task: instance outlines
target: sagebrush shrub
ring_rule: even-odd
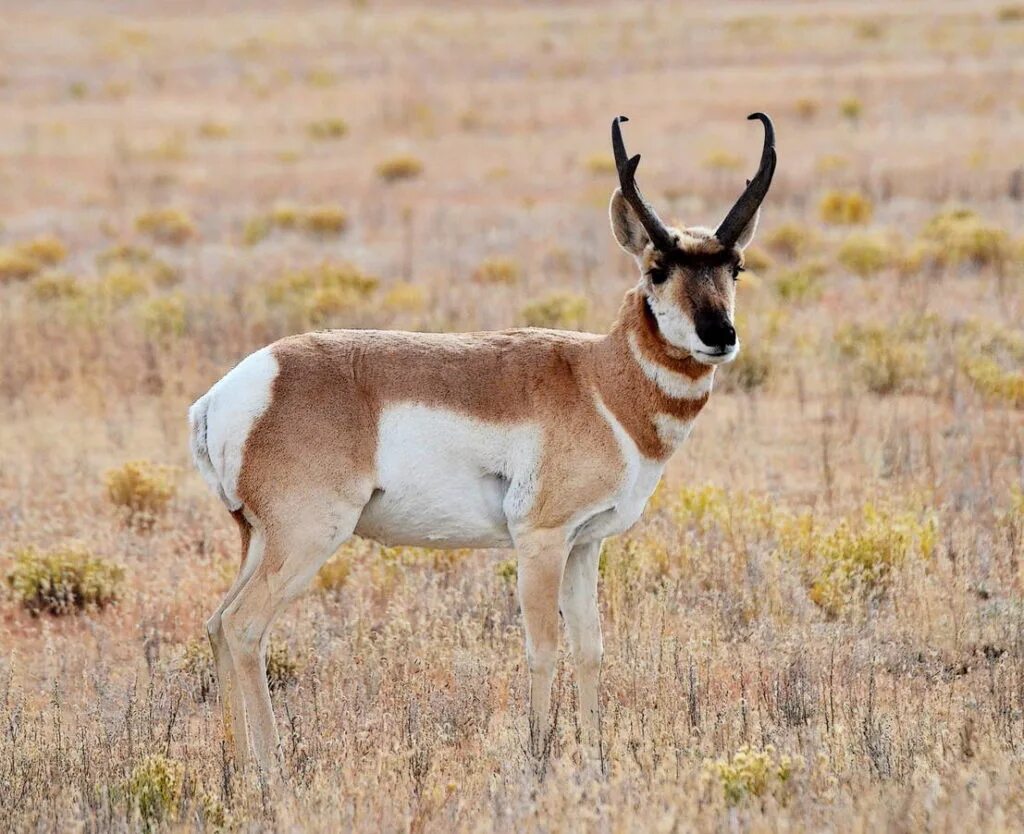
[[[869,222],[873,214],[873,204],[868,197],[857,191],[843,191],[836,190],[828,192],[823,196],[819,205],[819,214],[823,222],[834,225],[850,225],[863,224]]]
[[[39,262],[12,247],[0,247],[0,282],[11,282],[27,280],[37,274],[41,268]]]
[[[310,137],[316,140],[335,140],[345,137],[349,131],[348,123],[343,119],[339,117],[330,117],[311,122],[307,126],[307,132]]]
[[[916,390],[923,381],[927,367],[927,353],[921,334],[913,332],[906,327],[854,323],[842,326],[836,333],[835,341],[841,357],[851,364],[855,374],[872,393],[882,395]]]
[[[123,509],[130,524],[143,528],[150,528],[155,522],[156,518],[162,514],[176,494],[177,488],[174,478],[177,471],[174,467],[157,464],[144,460],[134,460],[107,471],[104,481],[109,500],[116,506]]]
[[[895,246],[883,236],[874,234],[855,234],[848,237],[840,246],[837,256],[840,263],[847,269],[862,278],[869,278],[890,266],[896,258]]]
[[[823,291],[823,280],[826,269],[824,263],[818,260],[810,260],[788,269],[780,271],[775,277],[773,286],[779,297],[785,301],[799,303],[819,299]]]
[[[828,532],[812,531],[805,542],[805,558],[808,571],[808,592],[812,601],[832,616],[837,616],[853,604],[872,597],[885,590],[891,573],[913,555],[926,559],[933,554],[937,541],[937,526],[933,515],[922,516],[907,512],[897,512],[868,503],[862,507],[860,515],[843,519]]]
[[[51,271],[39,275],[33,279],[29,289],[33,298],[41,302],[64,301],[82,298],[85,294],[85,290],[82,284],[72,275],[56,271]]]
[[[816,240],[814,232],[805,225],[797,223],[786,223],[779,226],[766,236],[765,245],[767,249],[780,257],[792,260],[802,257],[810,252],[814,247]]]
[[[416,178],[423,172],[424,167],[422,162],[416,157],[409,155],[401,155],[384,160],[377,165],[375,169],[378,177],[386,182],[396,182]]]
[[[135,767],[124,785],[125,800],[131,810],[137,813],[147,831],[165,821],[174,821],[178,816],[184,785],[184,766],[180,762],[160,754],[154,754],[147,757]]]
[[[317,266],[289,271],[265,287],[265,295],[268,303],[273,306],[280,306],[305,320],[318,325],[324,323],[334,316],[357,307],[370,298],[379,286],[379,279],[348,263],[325,261]]]
[[[526,326],[567,329],[582,329],[588,310],[588,301],[581,296],[563,291],[556,291],[525,305],[521,311],[521,316]]]
[[[504,256],[491,256],[480,262],[474,271],[473,278],[477,282],[487,284],[515,284],[520,278],[520,266],[515,259]]]
[[[940,265],[951,267],[969,265],[977,268],[989,266],[1002,267],[1014,257],[1012,242],[1006,230],[986,223],[974,212],[968,209],[952,209],[938,214],[931,218],[922,230],[921,239],[933,245],[929,252]]]
[[[135,223],[137,231],[148,236],[161,243],[172,245],[181,245],[196,235],[197,231],[194,221],[186,211],[176,208],[162,208],[146,211],[138,216]]]
[[[90,609],[101,610],[119,600],[124,574],[123,568],[95,555],[80,545],[71,544],[47,551],[40,551],[30,547],[15,552],[13,566],[7,573],[6,580],[13,597],[25,608],[35,615],[45,613],[58,616]]]
[[[56,266],[67,258],[67,249],[63,242],[54,235],[43,235],[20,243],[16,247],[18,251],[44,266]]]
[[[277,643],[272,641],[267,651],[266,660],[266,669],[269,687],[271,691],[283,690],[297,682],[300,669],[300,662],[289,650],[285,644]]]
[[[728,804],[735,805],[750,797],[760,797],[771,794],[782,801],[794,773],[803,767],[803,759],[779,754],[771,744],[760,750],[744,744],[733,756],[704,761],[704,777],[720,787]]]

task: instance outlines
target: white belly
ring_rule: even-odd
[[[502,425],[484,422],[459,414],[412,403],[385,408],[378,427],[377,490],[362,512],[355,533],[388,544],[441,547],[507,547],[511,545],[508,523],[509,512],[519,513],[531,497],[526,494],[538,464],[539,431],[529,424]]]

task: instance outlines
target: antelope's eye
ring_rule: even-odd
[[[668,276],[668,272],[663,268],[659,267],[655,267],[650,270],[648,274],[652,282],[657,285],[664,283]]]
[[[734,280],[738,280],[739,274],[746,271],[744,267],[736,263],[732,268],[732,276]]]

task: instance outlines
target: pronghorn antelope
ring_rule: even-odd
[[[602,540],[636,523],[674,450],[685,440],[711,392],[715,366],[733,360],[740,348],[733,324],[735,285],[776,165],[773,123],[762,113],[754,113],[766,130],[759,170],[717,229],[666,227],[638,190],[634,177],[640,156],[627,157],[617,117],[611,127],[619,184],[610,201],[611,226],[618,244],[635,258],[641,273],[638,285],[626,293],[617,320],[607,335],[532,329],[465,334],[346,331],[315,332],[283,339],[250,355],[212,387],[190,409],[191,447],[198,470],[234,516],[241,532],[243,560],[239,575],[207,625],[215,656],[228,738],[241,765],[253,755],[263,770],[279,763],[279,741],[264,666],[269,629],[277,615],[306,588],[322,564],[353,534],[390,544],[485,548],[514,546],[518,552],[518,585],[530,678],[530,744],[539,753],[545,741],[561,611],[574,659],[585,742],[591,749],[599,738],[599,672],[603,650],[597,598],[598,560]]]

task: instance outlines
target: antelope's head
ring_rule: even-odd
[[[760,120],[766,129],[759,170],[716,230],[698,226],[681,228],[667,227],[643,197],[636,184],[635,174],[641,156],[627,156],[619,123],[628,120],[620,115],[612,123],[612,142],[620,184],[611,198],[610,216],[613,232],[620,246],[636,258],[643,277],[641,287],[660,332],[669,344],[710,366],[734,360],[740,348],[733,321],[736,281],[743,268],[743,251],[752,240],[757,226],[760,206],[769,188],[776,165],[775,138],[772,122],[764,113],[755,113],[747,118]]]

